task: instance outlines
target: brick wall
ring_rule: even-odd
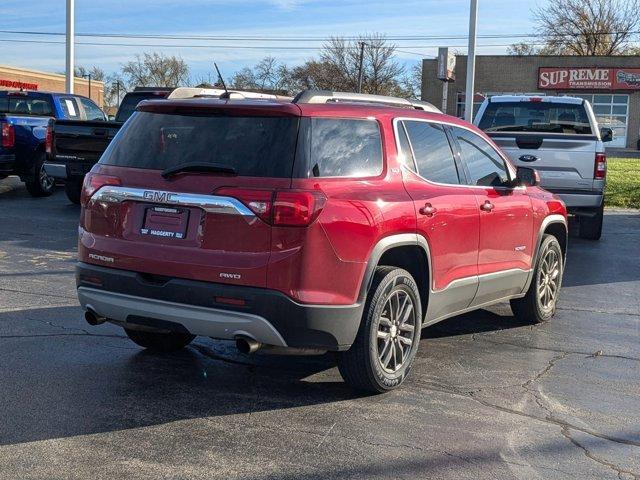
[[[640,56],[581,57],[577,56],[497,56],[476,56],[475,93],[496,92],[540,92],[549,95],[569,93],[615,93],[615,91],[571,90],[538,90],[538,67],[615,67],[640,68]],[[436,77],[437,59],[424,59],[423,64],[422,89],[422,98],[440,108],[442,104],[442,84]],[[636,148],[640,133],[640,91],[618,91],[629,96],[627,147]],[[448,85],[447,114],[456,115],[458,93],[465,91],[466,73],[466,56],[457,56],[456,69],[456,81]]]
[[[42,91],[58,92],[65,93],[65,76],[63,75],[49,73],[4,66],[0,66],[0,80],[6,80],[10,82],[21,82],[25,84],[37,84],[37,90]],[[89,95],[89,84],[88,79],[80,78],[76,78],[74,82],[74,93],[92,98],[99,106],[103,107],[104,97],[104,83],[92,80],[91,83],[91,95]],[[0,90],[5,90],[20,89],[5,86],[0,86]]]

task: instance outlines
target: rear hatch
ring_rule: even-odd
[[[269,218],[275,190],[290,188],[299,121],[299,108],[291,104],[278,104],[187,100],[151,102],[142,105],[116,137],[86,180],[83,193],[83,216],[81,220],[80,257],[82,261],[144,273],[149,282],[163,281],[164,276],[265,287],[271,240]]]
[[[595,125],[590,122],[585,102],[579,99],[567,98],[565,103],[539,98],[525,98],[521,100],[499,101],[489,102],[480,119],[479,125],[510,158],[515,165],[535,168],[540,174],[543,187],[552,190],[592,190],[594,182],[594,161],[599,141],[594,129]]]

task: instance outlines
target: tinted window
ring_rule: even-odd
[[[377,176],[382,172],[382,151],[379,124],[373,120],[312,118],[308,124],[309,148],[309,159],[308,164],[310,176],[321,177],[349,177],[356,176],[360,177]]]
[[[84,109],[86,115],[86,119],[89,120],[100,121],[104,121],[105,119],[104,113],[102,111],[94,102],[88,99],[82,98],[80,100]]]
[[[423,177],[434,182],[448,184],[459,184],[459,178],[453,155],[445,130],[441,125],[417,121],[406,121],[404,122],[415,157],[419,174]]]
[[[34,115],[51,116],[53,113],[49,100],[41,97],[32,97],[21,94],[9,95],[0,97],[0,113],[20,115]]]
[[[164,92],[141,92],[139,93],[130,93],[126,94],[121,103],[116,114],[115,121],[124,123],[133,113],[136,107],[141,101],[149,99],[160,99],[165,98],[167,94]]]
[[[80,119],[80,113],[76,99],[71,97],[62,97],[59,101],[64,117],[70,119]]]
[[[398,138],[399,145],[400,151],[400,162],[404,164],[408,168],[414,172],[417,172],[412,150],[406,132],[403,122],[399,122],[397,126]]]
[[[470,174],[470,182],[472,185],[491,186],[499,186],[504,184],[509,179],[505,163],[492,146],[479,136],[472,132],[461,128],[455,127],[454,132],[460,146],[462,160]]]
[[[591,128],[584,104],[565,104],[546,102],[532,102],[527,100],[515,102],[489,102],[478,126],[484,131],[518,131],[581,134],[592,134]]]
[[[178,115],[143,112],[136,112],[113,140],[100,160],[102,164],[162,170],[189,162],[209,162],[231,167],[240,175],[266,177],[291,177],[295,152],[298,118],[284,117],[239,117]]]

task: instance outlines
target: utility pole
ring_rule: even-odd
[[[469,38],[467,61],[467,74],[465,94],[465,120],[472,123],[473,117],[473,111],[475,91],[474,88],[475,64],[476,35],[477,21],[477,14],[478,0],[470,0]]]
[[[92,77],[91,73],[89,73],[84,75],[83,74],[83,78],[88,78],[88,97],[91,98],[91,81]]]
[[[75,70],[74,60],[75,54],[74,50],[75,38],[75,22],[74,18],[75,0],[67,0],[66,3],[66,80],[65,85],[67,93],[72,94],[74,93],[74,68]]]
[[[363,74],[363,68],[364,54],[365,42],[359,42],[360,46],[359,64],[358,75],[358,85],[357,92],[360,93],[362,92]]]

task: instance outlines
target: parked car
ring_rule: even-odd
[[[475,123],[500,146],[516,166],[533,166],[540,174],[542,187],[557,194],[565,203],[570,214],[579,217],[579,233],[582,238],[596,240],[601,237],[603,220],[606,171],[606,158],[604,143],[613,140],[612,129],[599,127],[589,101],[573,97],[495,96],[485,100],[479,110]]]
[[[165,98],[172,99],[207,98],[218,98],[226,92],[220,89],[185,87],[170,88],[160,87],[139,87],[125,95],[117,112],[113,122],[81,122],[68,120],[52,122],[51,128],[52,134],[52,152],[45,165],[47,173],[57,179],[64,180],[66,195],[71,202],[79,204],[83,180],[85,175],[99,159],[122,126],[134,112],[137,105],[144,100]],[[246,92],[241,92],[242,98],[276,98],[274,95]],[[232,95],[240,95],[239,91],[232,91]]]
[[[43,167],[46,155],[47,125],[51,119],[76,119],[80,121],[95,120],[105,121],[106,117],[102,111],[91,99],[77,95],[31,91],[0,91],[0,127],[2,134],[2,142],[0,146],[0,179],[10,175],[19,175],[30,194],[37,197],[50,195],[55,187],[54,180],[47,175]]]
[[[142,87],[127,93],[123,98],[113,122],[100,119],[93,121],[63,120],[51,122],[50,126],[51,138],[51,152],[45,164],[45,171],[52,177],[59,180],[64,180],[66,195],[71,202],[79,204],[83,180],[85,175],[97,161],[126,120],[133,114],[138,103],[151,98],[164,98],[172,92],[173,88],[146,88]]]
[[[486,135],[472,125],[442,114],[431,105],[387,97],[307,90],[290,102],[267,101],[173,100],[143,102],[85,179],[82,194],[76,293],[91,325],[107,321],[121,326],[136,344],[164,353],[187,346],[198,335],[235,341],[240,352],[313,354],[336,351],[341,374],[350,385],[361,390],[381,392],[398,387],[407,376],[418,350],[421,328],[458,314],[510,299],[515,315],[536,323],[553,317],[562,280],[567,240],[566,208],[556,196],[537,187],[536,171],[525,167],[515,168]]]

